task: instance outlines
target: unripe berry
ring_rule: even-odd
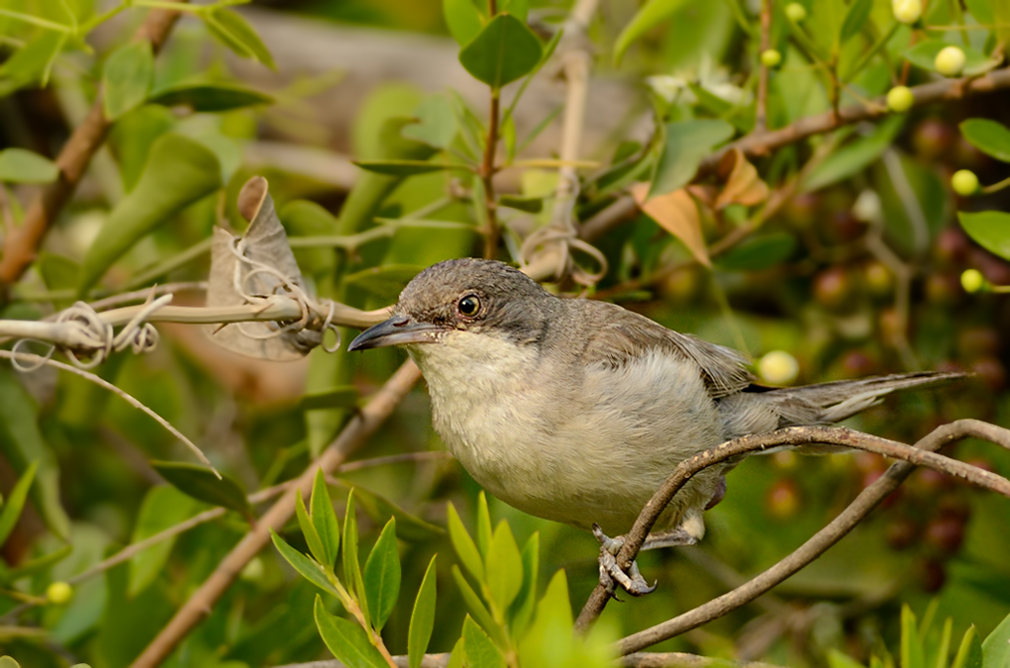
[[[793,516],[799,511],[801,504],[800,493],[795,483],[788,479],[780,479],[774,483],[768,491],[766,498],[766,507],[769,515],[778,519],[787,519]]]
[[[892,111],[898,113],[903,113],[909,110],[913,105],[914,101],[914,97],[910,89],[905,86],[894,86],[887,94],[886,99],[888,108]]]
[[[760,57],[762,64],[769,68],[773,68],[779,65],[782,59],[780,52],[774,49],[769,49],[763,52],[762,52]]]
[[[758,363],[758,371],[762,379],[769,383],[776,385],[787,385],[795,381],[799,372],[799,365],[794,356],[785,351],[777,350],[765,354]]]
[[[951,184],[955,192],[960,195],[965,197],[973,195],[979,188],[979,181],[976,175],[970,170],[963,169],[955,172],[951,179]]]
[[[943,48],[937,55],[934,62],[937,71],[945,76],[951,77],[958,76],[963,69],[966,61],[966,57],[963,50],[956,46],[949,46]]]
[[[58,605],[66,604],[73,597],[73,589],[71,585],[66,582],[61,581],[57,581],[50,584],[46,590],[46,599],[51,603]]]
[[[973,293],[977,292],[983,288],[985,284],[985,278],[977,269],[966,269],[961,275],[961,284],[966,293]]]
[[[923,8],[921,0],[892,0],[892,11],[895,19],[902,23],[908,24],[912,24],[919,20],[922,14]]]
[[[785,13],[790,20],[796,23],[800,23],[806,18],[807,14],[806,10],[803,5],[794,2],[787,5],[785,9]]]

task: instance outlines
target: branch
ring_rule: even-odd
[[[735,590],[673,619],[628,637],[620,642],[621,653],[632,652],[715,619],[752,600],[794,573],[821,554],[846,534],[878,503],[899,485],[915,466],[923,466],[959,477],[975,485],[1010,497],[1010,481],[978,468],[932,452],[948,443],[970,436],[982,438],[1010,449],[1010,430],[976,420],[961,420],[939,427],[913,446],[839,427],[791,427],[767,434],[751,435],[732,440],[681,463],[644,508],[617,556],[619,567],[627,569],[655,521],[677,491],[702,469],[745,453],[759,452],[778,445],[802,445],[817,444],[838,445],[876,453],[909,463],[893,465],[884,476],[861,493],[845,511],[791,555],[772,568]],[[584,629],[601,613],[609,597],[602,585],[598,585],[589,597],[576,623],[577,628]]]
[[[260,519],[257,523],[221,562],[212,574],[190,598],[133,663],[131,668],[152,668],[160,664],[183,638],[208,614],[215,603],[233,582],[244,567],[270,540],[270,529],[279,530],[294,515],[296,492],[299,488],[305,497],[310,493],[316,472],[330,473],[371,436],[415,384],[420,375],[417,367],[408,361],[394,374],[363,409],[353,417],[337,438]]]
[[[759,662],[740,663],[720,658],[713,658],[681,652],[653,653],[640,652],[621,657],[619,665],[628,668],[781,668],[775,665]],[[420,664],[421,668],[446,668],[450,660],[450,653],[425,654]],[[275,668],[346,668],[345,664],[335,659],[293,664],[287,664]],[[392,656],[395,664],[401,668],[409,667],[408,656]]]
[[[21,226],[9,230],[0,259],[0,293],[4,293],[17,282],[35,259],[39,246],[58,215],[73,194],[95,154],[102,145],[112,124],[103,113],[103,93],[100,89],[86,118],[75,130],[55,160],[60,172],[57,180],[45,186],[32,202]],[[134,35],[133,40],[149,40],[155,55],[160,50],[180,16],[180,12],[158,9],[150,12],[144,22]],[[170,2],[184,3],[189,0],[166,0]],[[0,294],[1,301],[6,298]]]
[[[770,36],[772,11],[771,0],[763,0],[761,5],[760,20],[761,31],[759,59],[760,65],[756,105],[755,124],[755,131],[760,132],[765,131],[767,126],[767,97],[769,77],[769,68],[763,61],[763,54],[771,48]]]

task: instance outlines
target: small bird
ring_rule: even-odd
[[[733,438],[798,425],[823,425],[843,420],[879,402],[887,393],[960,376],[956,373],[922,372],[777,389],[757,384],[740,352],[671,330],[613,303],[553,296],[525,274],[501,262],[469,258],[444,261],[421,272],[404,288],[389,319],[364,331],[348,346],[350,351],[398,345],[406,348],[427,381],[432,401],[433,425],[457,460],[484,488],[508,504],[532,515],[588,529],[597,524],[608,532],[627,533],[649,498],[682,461]],[[725,475],[737,462],[701,470],[673,499],[656,525],[669,531],[653,535],[647,547],[692,544],[704,536],[703,513],[725,494]],[[620,545],[596,533],[613,554]],[[644,593],[644,582],[636,572],[633,583]],[[612,573],[627,589],[626,577]]]

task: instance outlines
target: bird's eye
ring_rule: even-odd
[[[468,295],[461,298],[457,304],[457,308],[460,314],[469,317],[473,317],[479,312],[481,304],[479,298],[475,295]]]

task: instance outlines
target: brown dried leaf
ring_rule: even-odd
[[[709,268],[712,266],[701,230],[701,220],[697,206],[694,200],[685,188],[647,199],[649,188],[648,183],[636,183],[631,188],[631,194],[641,210],[656,221],[659,225],[682,241],[698,262]]]
[[[726,183],[716,200],[715,207],[721,209],[731,204],[740,204],[746,206],[753,206],[766,200],[769,195],[769,189],[767,185],[758,175],[756,168],[746,160],[742,152],[737,148],[725,154],[719,166],[720,176],[726,179]],[[722,176],[728,173],[728,177]]]
[[[246,221],[251,223],[256,217],[259,212],[268,193],[268,182],[263,176],[254,176],[245,183],[240,192],[237,199],[237,208],[240,214]]]

